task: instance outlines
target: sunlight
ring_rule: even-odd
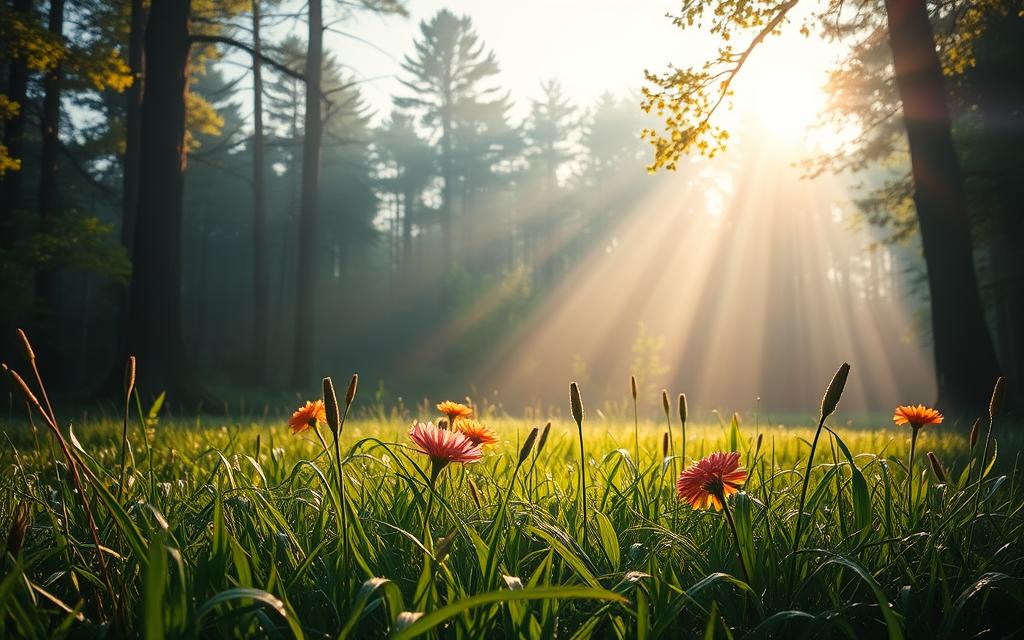
[[[851,229],[844,213],[844,189],[835,179],[804,180],[797,168],[772,161],[778,148],[773,140],[744,139],[729,154],[711,161],[697,159],[680,170],[687,179],[655,179],[646,196],[621,213],[609,236],[617,241],[613,251],[597,245],[528,321],[495,352],[479,376],[486,386],[510,397],[526,395],[586,371],[588,388],[605,397],[624,397],[629,372],[636,373],[645,387],[686,390],[696,411],[753,409],[757,397],[779,412],[814,403],[813,381],[846,357],[854,367],[844,407],[864,411],[909,397],[929,397],[935,392],[930,378],[931,357],[919,343],[900,339],[913,330],[911,313],[900,305],[902,291],[893,288],[891,261],[882,256],[860,261],[871,237]],[[638,359],[639,322],[661,348]]]
[[[823,120],[828,100],[826,89],[827,71],[831,67],[833,54],[822,42],[802,37],[797,34],[787,34],[765,44],[763,50],[746,64],[736,82],[730,104],[735,111],[723,117],[723,121],[734,128],[755,132],[758,138],[770,140],[774,144],[793,149],[804,157],[813,153],[832,150],[842,141],[842,136]]]

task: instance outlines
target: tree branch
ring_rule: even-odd
[[[226,36],[207,34],[192,34],[189,39],[193,42],[203,42],[208,43],[221,44],[237,48],[242,50],[253,56],[257,55],[250,45]],[[259,56],[260,60],[269,66],[289,76],[305,83],[306,79],[303,74],[274,59],[268,57],[260,52]]]

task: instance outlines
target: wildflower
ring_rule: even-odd
[[[907,487],[908,513],[913,520],[914,513],[914,482],[914,464],[917,438],[920,431],[925,425],[940,424],[943,420],[942,414],[936,410],[919,404],[915,406],[913,405],[897,406],[893,418],[895,424],[900,425],[908,424],[912,427],[911,442],[907,470]]]
[[[746,582],[750,584],[750,573],[743,555],[735,522],[726,499],[728,495],[736,493],[747,478],[747,472],[739,466],[739,452],[715,452],[697,462],[681,473],[677,481],[677,490],[680,498],[689,502],[693,508],[705,508],[713,506],[716,511],[722,511],[734,539],[738,561]]]
[[[459,421],[457,424],[456,430],[464,435],[475,445],[487,446],[496,444],[499,440],[497,434],[493,430],[476,420],[466,418]]]
[[[310,428],[314,428],[318,424],[327,424],[327,417],[325,405],[320,399],[313,401],[307,401],[305,405],[296,410],[289,421],[293,434],[302,433]]]
[[[900,425],[909,424],[915,431],[927,425],[942,423],[943,417],[941,413],[934,409],[920,405],[908,405],[897,407],[893,418],[895,424]]]
[[[415,422],[409,432],[409,437],[418,447],[419,452],[430,457],[432,465],[432,476],[436,477],[440,470],[452,462],[467,463],[475,462],[481,459],[482,455],[481,449],[462,433],[441,429],[430,423]]]
[[[681,473],[676,484],[678,497],[690,503],[693,508],[704,508],[713,507],[717,511],[722,509],[727,496],[737,492],[747,478],[747,472],[739,466],[739,452],[715,452],[697,462]]]
[[[442,414],[447,416],[450,425],[454,426],[457,420],[461,418],[469,418],[473,413],[472,408],[457,402],[451,401],[444,401],[436,405],[437,410]]]

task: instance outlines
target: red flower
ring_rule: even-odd
[[[737,492],[747,478],[747,472],[739,466],[739,452],[716,452],[695,463],[680,474],[676,484],[678,496],[681,500],[686,500],[695,509],[712,507],[716,510],[721,510],[726,496]]]
[[[305,405],[296,410],[289,421],[293,434],[297,434],[307,430],[316,425],[316,423],[326,424],[326,414],[324,402],[320,400],[306,401]]]
[[[475,445],[493,445],[499,442],[498,435],[492,429],[473,419],[463,418],[457,424],[456,430],[461,433],[471,440]]]
[[[936,410],[919,404],[915,406],[911,405],[902,406],[898,406],[893,417],[895,424],[899,425],[910,424],[912,428],[916,430],[921,428],[926,425],[935,424],[939,424],[943,422],[943,415]]]
[[[437,410],[448,418],[450,428],[455,428],[456,421],[462,418],[467,418],[473,415],[472,408],[460,403],[452,401],[444,401],[436,405]]]

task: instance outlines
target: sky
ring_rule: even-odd
[[[479,37],[495,53],[502,69],[498,82],[509,89],[517,105],[512,115],[521,117],[527,112],[529,99],[539,97],[540,81],[554,77],[561,81],[567,94],[583,106],[591,103],[604,91],[620,93],[640,90],[645,69],[661,72],[671,63],[679,65],[696,63],[716,50],[717,42],[696,30],[681,31],[665,15],[680,8],[681,0],[522,0],[512,3],[489,0],[408,0],[409,18],[363,14],[334,26],[337,30],[356,35],[358,39],[329,30],[324,44],[362,80],[366,98],[382,119],[390,109],[392,95],[403,90],[398,80],[401,58],[411,51],[421,23],[443,8],[471,16]],[[817,112],[820,95],[807,100],[824,83],[826,70],[835,56],[835,47],[815,38],[803,38],[792,23],[787,34],[766,44],[746,70],[737,87],[736,104],[779,119],[779,112],[799,111],[799,119],[807,120]]]

